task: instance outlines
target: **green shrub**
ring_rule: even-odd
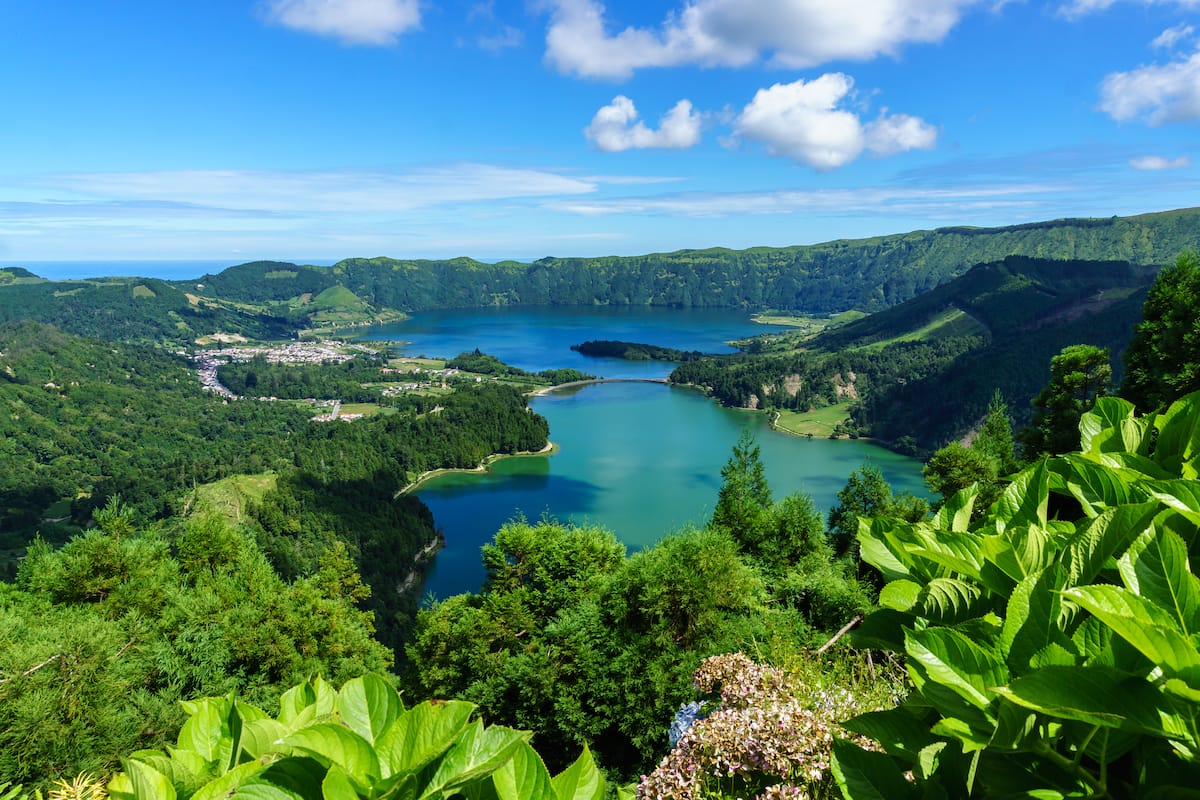
[[[885,752],[871,752],[846,741],[835,745],[833,770],[846,797],[1069,797],[1195,796],[1200,774],[1200,584],[1191,567],[1200,546],[1200,392],[1181,399],[1163,414],[1136,418],[1130,402],[1104,397],[1081,419],[1082,451],[1041,461],[1021,472],[979,522],[971,523],[974,489],[959,493],[929,521],[914,523],[879,518],[860,527],[861,556],[888,579],[875,611],[856,634],[857,644],[904,652],[913,691],[896,709],[865,714],[844,724],[847,729],[875,740]]]

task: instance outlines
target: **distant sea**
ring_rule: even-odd
[[[190,280],[208,274],[215,274],[229,267],[246,262],[238,260],[134,260],[112,261],[21,261],[0,259],[0,269],[7,267],[22,267],[43,278],[54,280],[69,280],[112,276],[157,278],[165,280]],[[302,264],[330,265],[329,260],[319,259],[314,261],[302,260],[280,259]]]

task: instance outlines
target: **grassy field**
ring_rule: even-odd
[[[394,409],[386,409],[375,403],[341,403],[339,414],[360,414],[364,416],[369,416],[386,411],[394,412]]]
[[[248,500],[260,501],[265,493],[275,487],[277,476],[274,472],[255,475],[237,475],[197,487],[192,500],[189,504],[194,511],[211,510],[230,520],[241,521],[242,511]]]
[[[402,372],[411,372],[417,368],[425,370],[431,369],[438,370],[445,368],[445,360],[441,359],[418,358],[412,357],[397,357],[389,360],[389,366]]]
[[[848,418],[851,403],[849,401],[808,412],[781,411],[775,423],[776,428],[795,435],[828,438],[833,432],[837,424]]]
[[[977,334],[986,332],[982,325],[959,309],[947,309],[921,327],[891,338],[871,343],[857,349],[875,351],[901,342],[933,340],[947,336]]]

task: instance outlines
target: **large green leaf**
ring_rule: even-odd
[[[142,762],[164,775],[174,787],[178,795],[189,797],[210,777],[210,763],[191,751],[175,751],[189,754],[192,757],[175,758],[159,750],[140,750],[130,754],[129,759]]]
[[[169,779],[163,774],[144,762],[134,759],[125,759],[123,763],[125,774],[132,789],[133,797],[137,800],[175,800],[177,795],[174,787]]]
[[[376,747],[384,777],[417,772],[447,751],[467,726],[468,721],[475,708],[474,704],[462,701],[426,701],[403,712],[379,738]]]
[[[866,751],[852,743],[841,740],[834,740],[831,767],[838,786],[847,800],[900,800],[917,796],[917,788],[906,780],[901,770],[890,757],[882,753]]]
[[[978,580],[983,558],[980,536],[972,534],[938,530],[918,526],[914,531],[915,536],[910,546],[916,559],[925,560],[932,562],[952,573]],[[925,569],[926,581],[942,576],[935,569]]]
[[[1150,482],[1147,486],[1152,496],[1183,516],[1194,525],[1200,525],[1200,480],[1179,480]]]
[[[482,723],[477,720],[466,728],[440,761],[421,797],[425,798],[436,797],[447,791],[458,788],[490,775],[513,756],[514,752],[530,737],[530,733],[495,725],[484,728]]]
[[[337,709],[344,723],[371,744],[375,743],[380,735],[401,715],[402,707],[398,692],[379,675],[369,674],[346,682],[338,694]]]
[[[1120,557],[1135,540],[1149,529],[1158,510],[1157,503],[1149,502],[1133,505],[1124,505],[1107,510],[1091,520],[1068,541],[1062,557],[1067,571],[1066,585],[1073,586],[1093,582],[1111,558]]]
[[[1200,631],[1200,581],[1192,572],[1189,564],[1187,547],[1181,538],[1172,531],[1151,529],[1138,539],[1120,560],[1121,577],[1127,588],[1152,602],[1172,615],[1186,636]]]
[[[1062,587],[1063,573],[1061,568],[1055,567],[1027,577],[1016,586],[1008,602],[1002,636],[1007,650],[1007,664],[1014,674],[1021,674],[1027,671],[1031,661],[1039,651],[1053,643],[1067,638],[1060,627],[1061,599],[1057,591]]]
[[[1121,398],[1115,397],[1100,397],[1091,409],[1080,416],[1081,450],[1085,452],[1100,452],[1113,451],[1136,452],[1142,447],[1147,425],[1144,421],[1140,423],[1134,417],[1135,408],[1133,404]]]
[[[906,648],[910,661],[910,668],[915,666],[927,680],[945,687],[976,708],[985,709],[991,701],[991,688],[1007,682],[1008,674],[1004,664],[958,632],[944,628],[932,628],[924,630],[907,632]]]
[[[992,514],[996,522],[998,531],[1002,532],[1009,527],[1023,525],[1039,525],[1045,528],[1047,521],[1047,510],[1049,494],[1049,474],[1044,460],[1025,469],[1016,476],[993,506]]]
[[[1200,687],[1200,654],[1168,611],[1122,587],[1104,585],[1070,588],[1063,595],[1100,619],[1116,633],[1131,644],[1151,661],[1163,668],[1170,677],[1180,677],[1194,687]]]
[[[969,530],[974,506],[978,498],[979,490],[978,483],[970,486],[953,494],[934,515],[933,524],[935,528],[957,532],[965,532]]]
[[[284,747],[312,755],[325,763],[339,765],[360,789],[367,788],[382,776],[379,760],[370,744],[360,736],[344,726],[334,723],[318,723],[307,726],[288,735],[281,743]]]
[[[986,562],[992,564],[1016,583],[1032,575],[1038,574],[1052,562],[1055,553],[1054,538],[1050,532],[1043,527],[1034,525],[1009,528],[1002,534],[980,536],[980,548]],[[981,579],[988,577],[987,569],[981,569]]]
[[[288,791],[305,800],[327,800],[323,796],[322,787],[331,772],[339,772],[349,780],[337,765],[329,765],[311,756],[290,756],[271,763],[261,773],[245,783],[246,786],[266,784]]]
[[[246,722],[243,726],[241,741],[242,750],[252,758],[259,758],[268,753],[277,752],[279,747],[277,743],[290,733],[290,729],[282,723],[276,720],[268,718]]]
[[[190,800],[222,800],[232,796],[235,791],[246,782],[253,779],[266,769],[266,765],[256,761],[252,761],[240,765],[208,782],[192,796]]]
[[[273,800],[284,798],[291,800],[326,800],[322,787],[331,770],[336,770],[338,766],[329,766],[321,763],[315,758],[304,756],[291,756],[270,764],[261,772],[240,786],[233,798],[258,798]],[[271,790],[283,793],[272,795]]]
[[[222,770],[228,767],[234,752],[234,732],[233,728],[234,706],[233,697],[210,697],[182,703],[185,711],[190,715],[183,725],[178,738],[179,747],[199,753],[206,761],[218,764]]]
[[[332,766],[321,782],[321,793],[323,800],[359,800],[359,796],[355,789],[351,780],[340,767]]]
[[[545,800],[555,800],[555,790],[549,773],[542,759],[526,741],[514,750],[511,758],[503,763],[491,776],[495,797],[499,800],[528,800],[532,798],[545,798]]]
[[[991,598],[984,595],[983,591],[978,585],[955,578],[935,578],[927,583],[920,591],[913,612],[933,623],[951,626],[962,621],[981,615],[991,608]]]
[[[315,691],[311,682],[306,682],[294,686],[284,692],[280,700],[280,712],[278,720],[294,729],[293,723],[301,714],[314,705],[316,697]]]
[[[1194,392],[1174,402],[1157,421],[1159,433],[1154,452],[1154,460],[1175,474],[1181,474],[1181,466],[1200,452],[1200,392]]]
[[[922,588],[922,584],[906,579],[890,581],[880,592],[878,602],[879,607],[905,612],[912,611],[916,605]]]
[[[1148,499],[1147,493],[1134,483],[1142,475],[1131,470],[1124,470],[1086,460],[1072,455],[1067,455],[1055,465],[1061,467],[1064,486],[1082,505],[1087,516],[1095,516],[1107,508],[1124,504],[1139,502]]]
[[[889,581],[909,578],[912,560],[906,550],[893,540],[891,533],[894,529],[910,525],[892,520],[881,518],[873,518],[868,525],[864,519],[859,527],[858,538],[860,545],[860,558],[880,571],[884,578]]]
[[[880,744],[888,754],[910,761],[917,761],[922,750],[938,740],[930,733],[928,724],[920,721],[913,716],[907,708],[899,707],[880,711],[867,712],[841,723],[841,727],[851,732],[865,736]]]
[[[997,691],[1016,704],[1051,717],[1118,729],[1135,730],[1165,735],[1161,717],[1167,710],[1160,692],[1145,679],[1129,676],[1106,667],[1059,667],[1051,666],[1013,681],[1006,687],[1000,687]]]
[[[558,800],[603,800],[606,787],[603,775],[597,767],[589,749],[585,746],[581,754],[571,766],[553,778],[553,787]]]

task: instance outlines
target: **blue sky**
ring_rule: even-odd
[[[606,0],[115,0],[0,0],[0,264],[93,259],[333,260],[353,256],[516,258],[640,253],[715,246],[791,245],[959,224],[990,226],[1069,216],[1112,216],[1200,205],[1200,0],[690,0],[653,3]]]

